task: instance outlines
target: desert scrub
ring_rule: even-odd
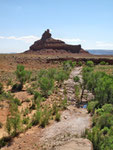
[[[32,125],[38,125],[40,123],[42,115],[42,111],[41,110],[37,110],[35,114],[33,116],[32,121]]]
[[[76,76],[72,79],[74,79],[74,82],[79,82],[80,78],[77,76]]]
[[[40,125],[43,129],[47,124],[48,126],[50,118],[51,114],[51,110],[47,107],[49,106],[45,106],[43,112],[42,110],[42,115],[40,123]]]
[[[0,83],[0,94],[4,93],[3,92],[3,85],[4,84]]]
[[[69,74],[70,72],[69,71],[65,71],[61,69],[62,70],[59,70],[55,76],[55,80],[59,82],[57,83],[62,83],[63,81],[68,79],[69,78]]]
[[[51,92],[54,88],[54,80],[53,79],[49,79],[49,78],[45,76],[46,77],[41,77],[38,82],[39,84],[40,89],[42,94],[44,97],[48,97],[50,93],[50,90]]]
[[[34,94],[34,89],[30,87],[31,88],[27,88],[27,92],[32,95]]]
[[[55,115],[58,111],[58,107],[56,103],[57,102],[54,102],[52,108],[52,115]]]
[[[0,127],[1,129],[3,125],[0,121]]]
[[[93,67],[94,66],[94,62],[92,61],[87,61],[86,64],[88,67]]]
[[[55,118],[56,121],[59,122],[61,118],[61,114],[58,112],[57,111]]]
[[[113,128],[113,114],[112,116],[113,110],[113,105],[111,104],[106,104],[101,107],[103,108],[98,108],[95,112],[93,118],[93,128],[91,130],[87,131],[87,135],[86,137],[90,140],[92,141],[94,149],[97,150],[112,150],[113,148],[113,130],[112,132]]]
[[[82,62],[80,60],[77,64],[78,66],[82,66]]]
[[[11,86],[13,84],[12,79],[9,79],[7,83],[7,86]]]
[[[29,123],[30,118],[28,117],[24,117],[22,121],[23,124],[28,125]]]
[[[110,63],[103,61],[102,62],[101,60],[100,65],[108,65]]]
[[[65,97],[61,102],[61,109],[64,110],[67,108],[67,97]]]
[[[15,72],[16,76],[16,77],[20,83],[20,87],[18,89],[17,87],[18,90],[22,90],[23,86],[25,83],[26,82],[30,80],[31,76],[31,72],[26,70],[25,70],[24,66],[20,65],[17,65],[17,68]],[[16,86],[15,85],[15,89],[16,91]],[[14,86],[13,89],[14,91]]]
[[[79,100],[80,96],[80,86],[79,85],[75,85],[75,95],[78,100]]]
[[[88,101],[88,105],[87,108],[89,113],[94,113],[95,109],[98,107],[98,103],[100,102],[96,101],[90,101],[89,103]]]
[[[30,109],[26,108],[23,113],[23,116],[25,116],[29,114],[29,110]]]

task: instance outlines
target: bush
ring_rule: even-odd
[[[57,112],[55,118],[56,121],[59,122],[61,118],[61,114]]]
[[[106,65],[106,62],[105,61],[101,61],[100,64],[101,65]]]
[[[34,115],[32,119],[32,125],[38,125],[40,123],[42,115],[42,112],[38,110],[37,111]]]
[[[97,101],[90,101],[89,103],[88,101],[88,105],[87,108],[89,113],[94,113],[95,109],[96,108],[97,108],[99,102]]]
[[[74,82],[79,82],[80,78],[77,76],[74,77]]]
[[[19,113],[16,113],[12,116],[7,118],[6,127],[6,129],[9,135],[13,134],[14,135],[18,134],[16,133],[20,131],[20,124],[21,122]]]
[[[22,91],[23,86],[25,82],[30,80],[31,74],[31,72],[26,70],[25,70],[24,66],[20,65],[17,65],[17,70],[15,72],[16,76],[19,81],[21,86],[20,85]]]
[[[20,100],[16,98],[15,98],[13,99],[12,99],[14,103],[20,106],[21,104]]]
[[[67,98],[65,97],[63,101],[62,99],[62,104],[61,105],[63,110],[65,110],[67,107]]]
[[[32,95],[34,94],[34,89],[32,88],[27,88],[27,92]]]
[[[1,129],[3,125],[0,121],[0,127]]]
[[[52,115],[55,115],[58,111],[57,105],[58,104],[54,103],[52,109]]]
[[[113,127],[113,115],[112,117],[113,109],[113,105],[109,104],[104,104],[102,108],[98,108],[95,112],[95,113],[93,117],[93,127],[91,131],[90,129],[87,133],[87,138],[92,141],[94,149],[97,150],[101,150],[106,149],[104,150],[109,150],[113,148],[113,131],[112,133]],[[109,109],[110,107],[110,111]]]
[[[0,94],[4,93],[3,92],[3,85],[4,84],[0,83]]]
[[[25,117],[25,119],[24,117],[22,123],[27,125],[29,122],[29,117]]]
[[[82,62],[80,60],[78,63],[78,66],[82,66]]]
[[[52,79],[47,78],[49,77],[41,77],[39,80],[39,86],[43,96],[48,97],[49,93],[49,91],[52,91],[54,87],[54,80]]]
[[[69,72],[63,70],[59,70],[55,76],[56,81],[60,82],[58,83],[65,81],[63,80],[67,80],[69,76]]]
[[[42,117],[40,122],[40,126],[43,128],[47,125],[48,125],[50,117],[50,112],[47,107],[45,107],[43,112],[42,113]]]
[[[87,61],[86,64],[88,67],[93,67],[94,66],[94,62],[92,61]]]

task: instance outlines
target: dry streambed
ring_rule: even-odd
[[[19,137],[15,138],[11,146],[3,148],[1,149],[4,150],[20,150],[18,149],[25,150],[38,150],[42,149],[53,150],[92,150],[92,143],[87,139],[82,138],[83,135],[86,128],[90,128],[91,124],[91,118],[86,109],[82,108],[78,108],[75,106],[76,102],[75,93],[74,95],[75,90],[74,86],[75,86],[73,79],[74,76],[79,76],[80,80],[80,82],[82,82],[82,78],[81,73],[82,68],[81,67],[78,67],[74,68],[70,75],[70,78],[64,83],[67,91],[67,99],[73,103],[62,113],[60,122],[55,122],[52,124],[51,124],[44,129],[39,129],[38,127],[34,127],[26,132],[26,133],[20,135]],[[63,89],[61,89],[61,94],[63,93]]]

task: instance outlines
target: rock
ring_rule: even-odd
[[[49,29],[46,29],[48,30],[44,32],[41,39],[35,42],[34,43],[30,48],[30,50],[26,51],[27,53],[31,52],[29,53],[34,52],[38,52],[42,50],[43,50],[49,53],[50,50],[50,52],[53,51],[55,52],[60,51],[62,54],[65,50],[66,52],[77,53],[89,53],[85,51],[81,48],[81,45],[72,45],[64,44],[66,43],[60,40],[53,39],[51,33],[50,34]]]

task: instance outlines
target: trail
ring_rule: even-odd
[[[66,110],[62,113],[60,122],[55,122],[52,124],[51,124],[44,129],[40,129],[36,127],[34,127],[26,132],[27,133],[23,134],[17,138],[14,139],[14,141],[10,147],[6,147],[1,150],[20,150],[18,149],[25,150],[92,150],[92,143],[87,139],[82,138],[82,137],[84,134],[85,129],[90,128],[91,126],[91,118],[86,109],[82,108],[78,108],[75,106],[77,99],[76,101],[75,92],[75,84],[80,84],[82,81],[82,74],[81,76],[82,67],[75,67],[72,71],[68,80],[64,82],[64,87],[66,88],[68,101],[72,102],[71,103]],[[75,83],[73,79],[74,76],[79,76],[80,80],[80,83]],[[61,96],[63,93],[63,89],[61,89],[60,92]],[[40,143],[41,148],[38,147],[39,143]]]

